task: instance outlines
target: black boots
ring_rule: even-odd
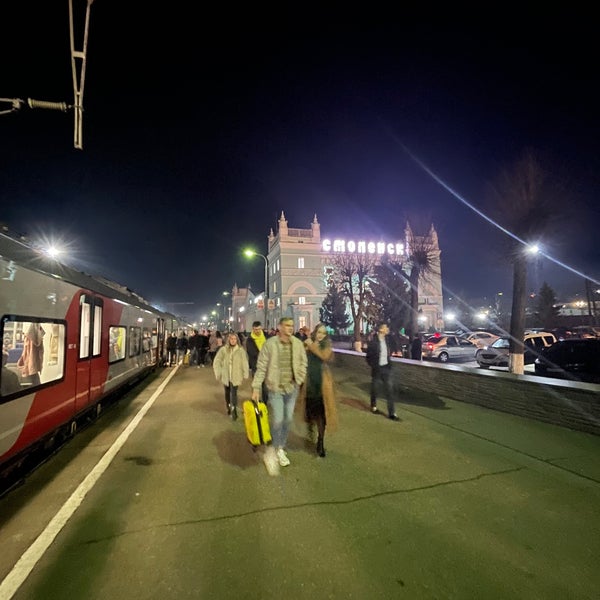
[[[232,405],[233,404],[226,403],[227,409],[227,415],[231,415],[232,420],[237,420],[237,407]]]
[[[325,457],[326,453],[324,447],[324,440],[323,436],[319,436],[317,442],[316,451],[319,457]]]

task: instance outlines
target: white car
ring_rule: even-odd
[[[499,336],[486,331],[477,331],[466,334],[463,334],[461,337],[470,341],[475,344],[478,348],[482,348],[490,345],[497,340]]]
[[[510,341],[508,337],[503,337],[497,339],[494,343],[487,347],[482,348],[477,351],[475,358],[480,368],[499,367],[507,367],[509,363],[509,343]],[[552,333],[546,332],[526,332],[524,338],[524,364],[533,364],[543,348],[549,347],[556,342],[556,338]]]

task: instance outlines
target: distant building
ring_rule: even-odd
[[[319,321],[320,315],[319,310],[326,295],[326,279],[332,256],[340,252],[364,253],[376,255],[401,254],[416,238],[407,224],[402,239],[387,242],[382,240],[374,241],[359,239],[332,240],[321,236],[320,225],[315,214],[309,229],[289,228],[283,211],[279,220],[277,233],[270,231],[268,238],[268,293],[255,295],[249,288],[234,287],[232,291],[232,327],[236,330],[249,331],[254,320],[260,320],[266,328],[275,327],[282,316],[292,316],[295,329],[306,326],[312,329]],[[436,274],[419,283],[419,314],[421,328],[425,330],[444,330],[443,303],[439,246],[437,233],[432,225],[427,237],[433,249]],[[265,307],[263,302],[267,303],[265,324]]]

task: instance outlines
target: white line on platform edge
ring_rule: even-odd
[[[135,416],[113,444],[106,452],[92,470],[63,505],[44,530],[21,557],[0,585],[0,600],[10,600],[29,575],[42,556],[80,505],[85,497],[111,463],[113,459],[150,408],[178,369],[175,368]]]

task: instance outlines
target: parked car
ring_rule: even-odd
[[[587,326],[585,325],[583,326],[577,326],[572,328],[573,336],[583,339],[589,339],[600,338],[600,327]]]
[[[494,334],[487,331],[476,331],[474,332],[466,333],[460,336],[474,343],[478,348],[482,348],[490,345],[500,337]]]
[[[477,351],[477,347],[474,343],[470,341],[455,335],[434,335],[427,338],[424,342],[422,348],[422,354],[423,358],[436,359],[444,363],[450,360],[474,360]]]
[[[570,328],[564,327],[558,327],[553,329],[549,329],[550,332],[554,334],[558,341],[575,337],[577,337]]]
[[[510,337],[500,337],[493,343],[490,346],[477,350],[475,358],[480,368],[499,367],[504,367],[508,366],[509,360],[509,349]],[[543,348],[549,347],[556,342],[556,338],[552,333],[546,332],[526,332],[524,338],[524,364],[532,364],[539,355]]]
[[[541,354],[535,361],[534,366],[536,375],[594,383],[600,383],[600,339],[589,338],[585,339],[570,338],[560,341],[543,350]]]

